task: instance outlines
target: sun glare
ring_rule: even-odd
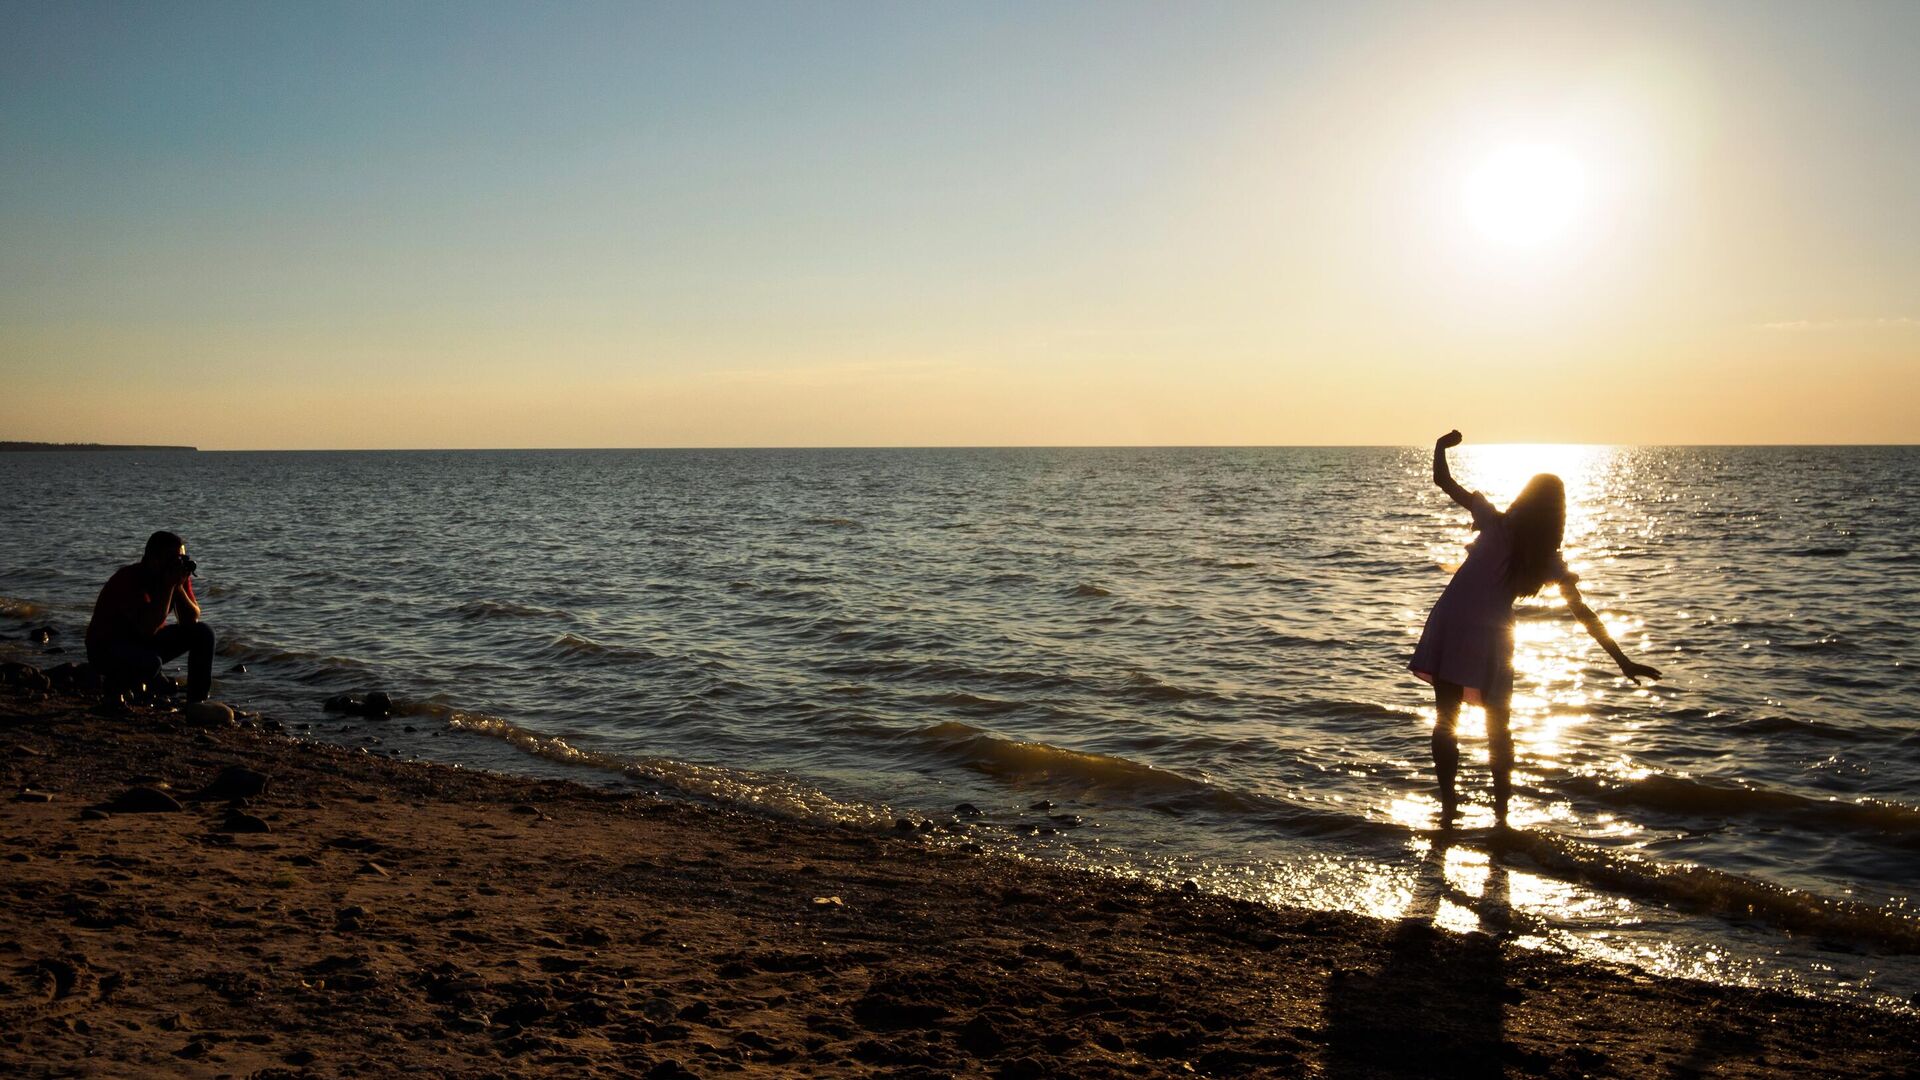
[[[1566,236],[1577,223],[1588,201],[1587,171],[1580,160],[1560,146],[1542,143],[1513,144],[1496,148],[1468,170],[1463,180],[1462,195],[1467,216],[1477,234],[1503,247],[1523,251],[1547,247]]]

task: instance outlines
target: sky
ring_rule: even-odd
[[[1920,3],[1117,3],[83,3],[10,0],[0,7],[0,438],[289,448],[1013,445],[1418,445],[1455,426],[1479,442],[1690,443],[1920,443]]]

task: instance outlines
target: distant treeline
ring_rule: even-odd
[[[16,441],[0,441],[0,452],[31,451],[152,451],[195,452],[198,448],[189,446],[139,445],[123,445],[84,443],[59,443]]]

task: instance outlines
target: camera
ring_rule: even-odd
[[[190,557],[182,555],[180,565],[187,575],[192,576],[197,574],[197,562]]]

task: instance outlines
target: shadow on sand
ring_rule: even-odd
[[[1509,932],[1508,874],[1496,845],[1485,858],[1485,880],[1476,897],[1449,878],[1450,852],[1456,879],[1477,875],[1479,853],[1466,850],[1458,833],[1440,832],[1417,871],[1412,904],[1391,935],[1375,970],[1336,970],[1328,981],[1324,1005],[1328,1036],[1326,1075],[1338,1078],[1413,1077],[1497,1077],[1503,1075],[1503,1008],[1512,996],[1505,983],[1502,945]],[[1480,929],[1463,935],[1442,930],[1434,924],[1448,903],[1476,914]]]

